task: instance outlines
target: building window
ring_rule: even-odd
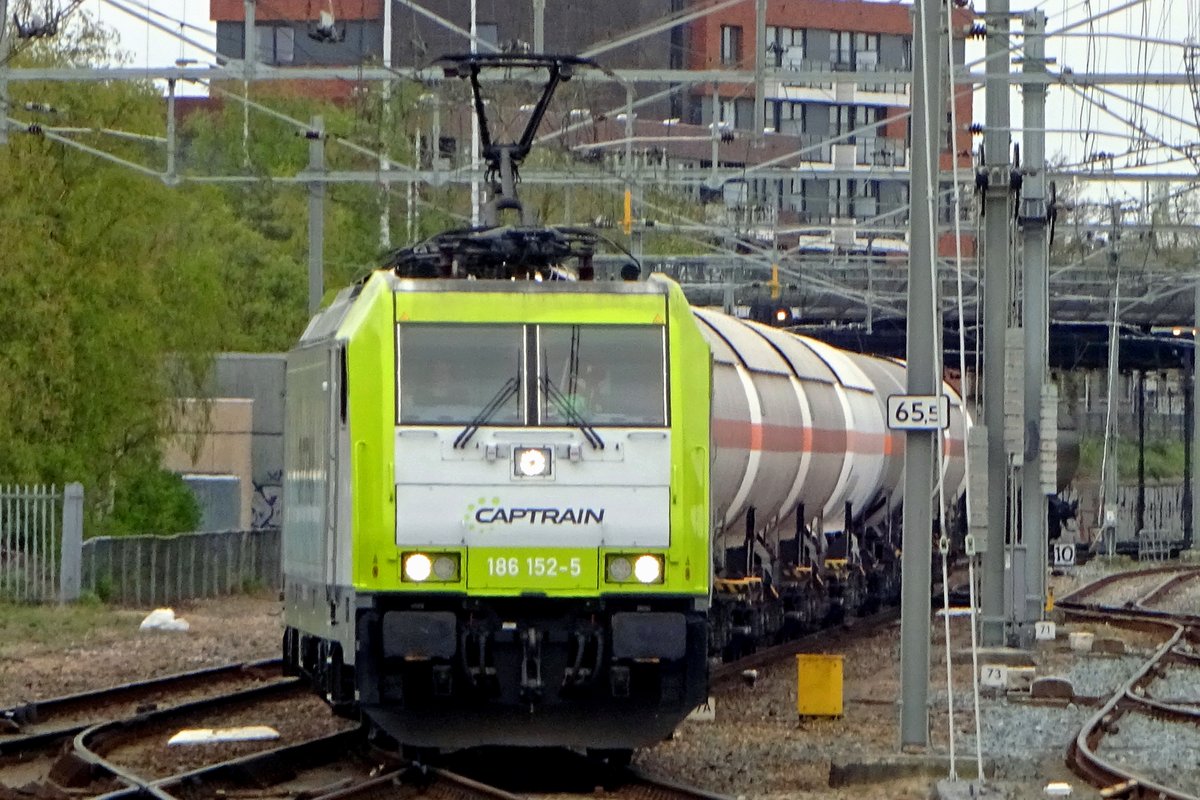
[[[879,62],[880,34],[856,33],[854,39],[854,60],[855,68],[860,70],[877,68]]]
[[[718,122],[721,127],[730,128],[737,127],[737,121],[736,104],[734,100],[721,100],[719,107],[719,117]]]
[[[855,215],[860,218],[875,216],[878,212],[878,206],[880,190],[880,182],[876,180],[861,180],[858,187],[859,191],[855,204]]]
[[[769,127],[778,133],[786,135],[799,135],[804,132],[805,108],[804,103],[782,100],[766,100],[765,105],[765,118]]]
[[[765,42],[766,65],[794,69],[799,69],[805,53],[805,40],[806,30],[772,26],[768,26]]]
[[[874,106],[862,106],[857,109],[856,116],[857,125],[863,128],[862,135],[868,137],[873,137],[879,135],[880,128],[874,125],[881,120],[881,108]]]
[[[830,36],[830,59],[833,64],[844,67],[848,69],[853,67],[853,47],[854,37],[853,33],[846,31],[831,31]]]
[[[739,64],[742,59],[742,26],[721,26],[721,50],[720,55],[722,64]]]
[[[830,135],[834,137],[848,134],[855,128],[855,107],[847,105],[834,105],[829,107],[830,123]],[[854,142],[852,136],[845,141]]]
[[[286,26],[256,25],[257,43],[257,60],[263,63],[272,64],[290,64],[294,62],[295,46],[295,29]]]
[[[829,182],[830,196],[829,204],[831,216],[843,218],[873,216],[877,213],[879,190],[879,182],[874,180],[834,179]]]

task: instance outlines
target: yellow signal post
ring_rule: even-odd
[[[771,270],[771,278],[768,284],[770,291],[770,298],[777,301],[781,295],[781,286],[779,280],[779,270],[778,265],[773,264]]]
[[[627,235],[631,235],[632,226],[633,222],[632,217],[632,194],[631,189],[627,188],[624,194],[624,214],[622,224],[623,231]]]

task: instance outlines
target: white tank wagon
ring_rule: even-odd
[[[713,352],[713,433],[714,553],[720,574],[749,575],[744,546],[753,536],[757,563],[775,569],[781,559],[799,564],[809,561],[798,550],[800,532],[810,535],[811,556],[854,559],[864,536],[892,546],[889,523],[899,509],[903,477],[904,433],[887,430],[887,396],[906,393],[904,363],[839,350],[819,341],[705,309],[693,309]],[[950,406],[950,423],[943,438],[943,487],[948,507],[958,501],[964,477],[964,416],[960,396],[949,384],[943,384]],[[825,552],[829,542],[839,541],[837,554]],[[728,556],[744,563],[722,564]]]

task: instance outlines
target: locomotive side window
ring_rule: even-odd
[[[665,330],[662,326],[542,325],[537,330],[539,402],[541,425],[570,425],[580,419],[593,426],[623,426],[660,427],[667,425]]]
[[[524,330],[520,325],[457,325],[408,323],[397,326],[397,350],[399,358],[399,424],[468,424],[487,413],[486,424],[516,425],[524,422],[523,395],[521,391]]]

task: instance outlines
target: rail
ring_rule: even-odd
[[[1103,797],[1160,798],[1175,800],[1198,800],[1200,796],[1162,782],[1142,772],[1100,755],[1100,745],[1105,736],[1114,733],[1121,719],[1140,714],[1200,728],[1200,709],[1153,699],[1148,693],[1148,687],[1172,662],[1181,661],[1195,665],[1197,658],[1190,650],[1200,639],[1200,616],[1166,611],[1149,607],[1183,584],[1200,578],[1200,569],[1160,567],[1104,577],[1070,594],[1059,601],[1058,606],[1074,617],[1102,621],[1108,624],[1143,630],[1153,630],[1163,634],[1163,642],[1153,654],[1083,726],[1069,748],[1068,763],[1076,773],[1101,789]],[[1164,576],[1160,582],[1121,607],[1089,602],[1090,597],[1120,581],[1157,575]],[[1187,650],[1179,647],[1186,642]]]

